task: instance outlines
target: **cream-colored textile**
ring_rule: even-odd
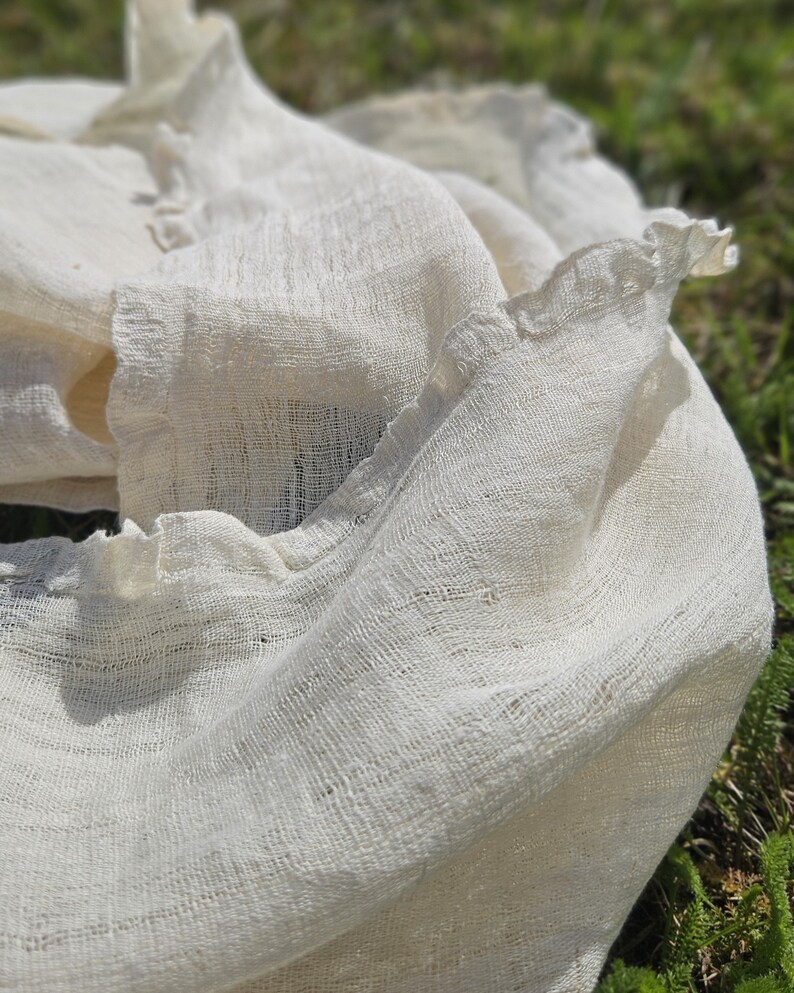
[[[0,88],[2,201],[0,212],[0,498],[67,507],[120,506],[123,530],[75,544],[55,537],[0,548],[0,989],[38,993],[576,993],[590,991],[627,911],[707,784],[769,645],[771,615],[760,514],[752,478],[730,430],[668,320],[672,296],[687,273],[719,273],[734,264],[727,233],[673,211],[647,211],[626,179],[593,152],[584,123],[533,88],[403,95],[348,109],[319,124],[288,111],[251,76],[231,25],[216,15],[197,20],[176,0],[141,0],[131,8],[128,88],[70,86],[53,102],[44,84]]]

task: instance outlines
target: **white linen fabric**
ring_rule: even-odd
[[[379,99],[313,122],[286,109],[251,76],[232,26],[220,16],[195,17],[179,0],[139,0],[130,7],[129,85],[15,83],[0,89],[0,499],[74,508],[119,507],[122,532],[77,544],[56,537],[0,547],[0,989],[38,993],[567,993],[591,990],[624,917],[707,784],[769,645],[771,614],[760,512],[752,478],[731,431],[667,320],[677,285],[688,274],[717,274],[735,263],[728,233],[670,210],[647,211],[628,180],[594,153],[585,123],[534,88],[491,87]]]

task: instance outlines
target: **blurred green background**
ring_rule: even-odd
[[[697,359],[747,453],[759,486],[767,523],[772,581],[778,605],[778,647],[753,693],[729,750],[695,817],[658,870],[621,935],[602,986],[603,993],[703,990],[769,993],[794,992],[794,929],[791,912],[793,754],[794,616],[794,475],[791,450],[794,428],[794,3],[769,0],[657,0],[618,3],[601,0],[542,2],[447,0],[228,0],[207,5],[225,11],[238,22],[249,58],[264,81],[288,103],[314,114],[372,93],[497,79],[544,82],[552,94],[593,119],[602,151],[632,175],[651,205],[671,204],[734,226],[742,263],[731,276],[684,285],[674,305],[673,323]],[[122,76],[123,5],[117,0],[0,0],[0,78],[49,75]],[[65,515],[42,509],[0,509],[0,540],[16,540],[57,532],[79,537],[111,518]]]

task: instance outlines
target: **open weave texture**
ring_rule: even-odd
[[[374,100],[317,123],[288,111],[251,76],[232,26],[216,15],[195,19],[178,0],[140,0],[130,8],[129,84],[15,83],[0,91],[0,498],[72,509],[120,508],[122,533],[75,543],[56,537],[0,547],[0,989],[23,993],[564,993],[590,991],[623,919],[707,784],[769,645],[771,615],[760,514],[752,478],[730,430],[667,318],[680,279],[730,269],[729,233],[671,210],[648,211],[626,179],[594,153],[585,124],[533,87],[413,94]]]

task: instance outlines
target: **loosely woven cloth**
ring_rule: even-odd
[[[130,9],[129,84],[26,82],[0,87],[0,499],[73,509],[119,508],[122,533],[75,543],[56,537],[0,547],[0,989],[21,993],[565,993],[589,991],[627,912],[705,788],[769,646],[771,614],[760,513],[752,477],[730,429],[667,318],[680,279],[732,267],[728,233],[672,210],[646,210],[628,180],[594,153],[585,123],[534,88],[489,87],[377,99],[314,122],[287,110],[251,76],[232,26],[218,15],[195,19],[179,0],[138,0]]]

